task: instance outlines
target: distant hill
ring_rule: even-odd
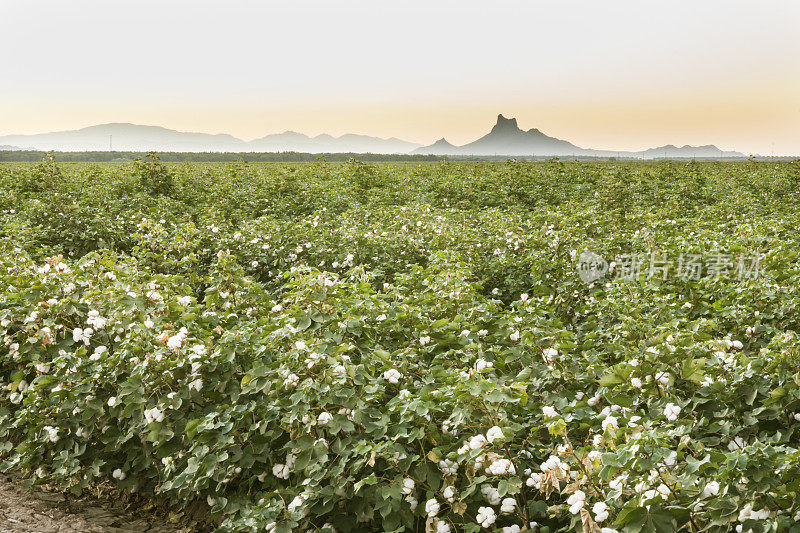
[[[520,129],[515,118],[506,119],[502,114],[497,117],[497,123],[488,134],[473,142],[459,148],[464,152],[473,155],[569,155],[583,150],[569,142],[545,135],[537,129],[532,129],[525,131]]]
[[[279,152],[291,151],[315,153],[340,153],[344,152],[367,153],[407,153],[421,145],[391,137],[387,139],[353,134],[346,134],[337,138],[327,134],[322,134],[315,137],[311,137],[297,132],[288,131],[283,133],[270,135],[248,142],[248,148],[254,151]]]
[[[549,136],[534,128],[527,130],[520,129],[515,118],[507,118],[500,114],[490,132],[478,139],[462,146],[455,146],[442,138],[427,147],[393,137],[383,138],[352,134],[346,134],[339,137],[323,134],[314,137],[291,131],[267,135],[249,142],[226,134],[214,134],[182,132],[157,126],[148,126],[123,123],[110,123],[73,130],[30,135],[14,135],[0,136],[0,150],[42,150],[52,150],[68,152],[101,151],[138,152],[147,151],[170,152],[203,152],[226,153],[249,152],[269,153],[298,152],[302,153],[409,154],[448,156],[558,156],[654,158],[691,158],[744,157],[742,153],[722,150],[713,145],[696,146],[680,146],[668,145],[637,152],[587,149],[564,140]]]
[[[415,149],[412,153],[417,154],[423,154],[428,155],[432,154],[439,155],[456,155],[460,153],[460,148],[449,143],[445,138],[441,138],[432,145]]]
[[[646,158],[661,158],[665,157],[670,158],[695,157],[702,158],[727,157],[745,157],[741,153],[733,151],[723,151],[713,145],[694,146],[685,145],[681,147],[677,147],[673,145],[668,145],[650,149],[637,153]]]
[[[292,151],[314,153],[348,152],[357,153],[406,153],[421,145],[394,138],[384,139],[362,135],[348,134],[337,138],[329,135],[322,135],[312,138],[300,133],[292,132],[270,135],[248,142],[226,134],[213,134],[182,132],[156,126],[147,126],[124,123],[110,123],[73,130],[31,135],[10,135],[0,137],[0,143],[25,146],[40,150],[75,151],[102,151],[112,149],[116,151],[222,152],[281,152]]]
[[[515,118],[507,118],[500,114],[492,130],[486,135],[477,140],[462,146],[455,146],[442,139],[431,145],[416,149],[412,153],[437,155],[514,156],[573,156],[659,158],[665,157],[672,158],[744,157],[742,153],[729,151],[725,152],[712,145],[694,147],[687,145],[680,147],[669,145],[638,152],[598,150],[582,148],[567,141],[551,137],[534,128],[526,131],[519,128]]]
[[[75,130],[29,135],[0,136],[0,142],[29,147],[42,150],[77,151],[93,151],[104,150],[133,151],[163,150],[178,151],[246,151],[246,143],[229,135],[222,134],[217,135],[181,132],[157,126],[146,126],[123,123],[109,123]]]

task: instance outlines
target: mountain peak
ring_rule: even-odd
[[[507,132],[516,132],[520,131],[517,122],[516,118],[506,118],[501,114],[499,114],[495,125],[492,130],[492,133]]]

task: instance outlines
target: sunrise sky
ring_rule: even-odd
[[[586,148],[638,150],[665,144],[717,144],[721,149],[764,154],[800,154],[800,2],[792,1],[557,1],[265,1],[245,0],[73,1],[3,0],[0,16],[0,135],[38,133],[115,122],[158,125],[179,130],[231,134],[247,140],[290,129],[311,135],[359,133],[429,144],[442,136],[459,145],[488,132],[498,113],[517,118],[522,129],[534,128]]]

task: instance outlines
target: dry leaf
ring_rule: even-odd
[[[554,471],[552,470],[548,470],[542,480],[541,485],[541,491],[545,493],[545,499],[549,499],[552,492],[559,489],[559,481]]]
[[[592,518],[590,513],[587,509],[583,508],[580,511],[582,526],[582,533],[600,533],[601,531],[600,527],[597,524]]]
[[[465,474],[471,483],[475,475],[474,464],[468,462],[465,466]]]
[[[437,533],[437,524],[438,520],[434,517],[428,517],[426,521],[426,525],[425,529],[426,533]]]

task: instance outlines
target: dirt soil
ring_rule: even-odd
[[[23,488],[20,480],[14,477],[0,474],[0,533],[36,532],[41,533],[109,533],[113,532],[126,533],[172,533],[197,531],[192,527],[176,527],[168,523],[166,519],[153,516],[153,512],[129,510],[124,509],[120,501],[103,501],[89,497],[71,498],[69,503],[63,494],[43,489],[37,487],[31,492]]]

